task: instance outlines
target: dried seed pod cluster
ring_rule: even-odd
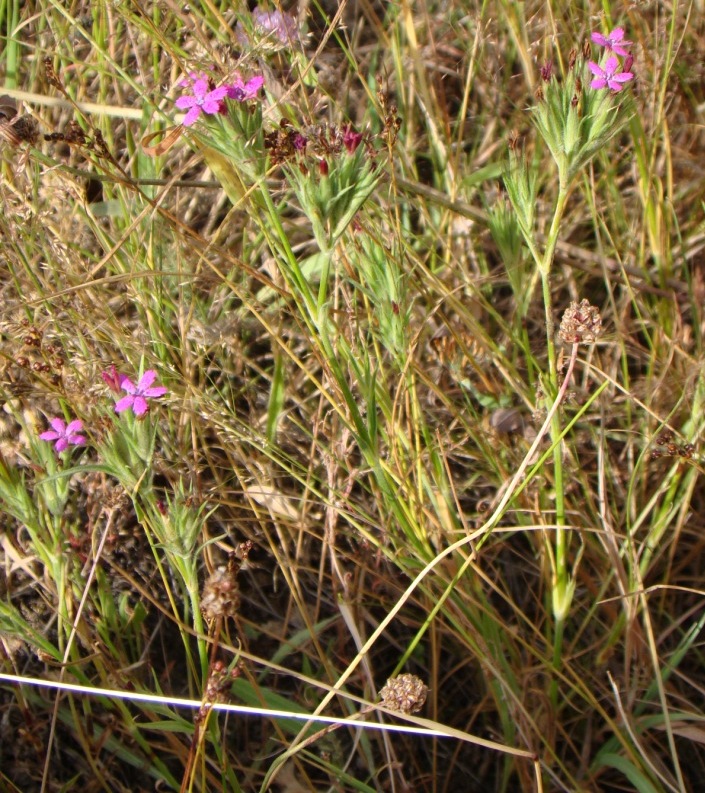
[[[591,305],[587,299],[583,299],[579,304],[573,301],[563,314],[559,331],[559,337],[565,344],[591,344],[595,342],[601,330],[602,324],[602,319],[598,308]]]
[[[381,704],[388,709],[408,714],[412,714],[421,710],[426,700],[428,688],[420,678],[412,674],[404,673],[388,680],[386,685],[380,690]]]

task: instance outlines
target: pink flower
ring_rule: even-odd
[[[634,74],[630,72],[619,72],[619,62],[616,57],[612,56],[605,63],[604,68],[592,61],[588,62],[588,67],[595,77],[590,84],[591,88],[596,89],[600,89],[608,87],[615,92],[621,91],[625,84],[634,78]]]
[[[40,439],[47,441],[55,441],[55,452],[63,452],[70,445],[82,445],[86,443],[85,436],[78,434],[83,428],[82,420],[73,420],[67,425],[65,421],[60,418],[54,418],[49,421],[52,429],[44,432],[39,435]]]
[[[232,84],[225,86],[227,98],[241,102],[256,98],[257,93],[264,83],[264,76],[257,76],[253,77],[245,83],[239,75]]]
[[[634,43],[624,39],[624,29],[620,27],[613,29],[607,36],[594,32],[591,36],[591,40],[596,44],[605,48],[609,51],[613,52],[617,55],[626,56],[630,53],[627,48]]]
[[[228,94],[228,86],[222,86],[214,89],[206,74],[191,72],[188,77],[179,83],[179,87],[190,87],[194,95],[185,95],[178,98],[175,103],[177,108],[188,111],[182,122],[184,126],[192,126],[202,113],[212,115],[221,112],[223,105],[223,100]]]
[[[128,394],[115,404],[115,412],[120,413],[129,409],[133,410],[135,416],[140,417],[145,415],[148,409],[147,399],[159,397],[167,393],[168,389],[162,386],[152,386],[157,375],[154,370],[146,370],[136,386],[129,378],[124,377],[121,382],[121,388]]]

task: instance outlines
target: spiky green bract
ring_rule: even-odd
[[[105,434],[102,440],[97,443],[98,452],[108,472],[118,480],[129,494],[149,486],[151,479],[151,462],[154,450],[157,427],[155,422],[151,416],[138,420],[132,412],[126,412],[113,424],[113,431]]]
[[[628,93],[613,93],[604,89],[596,90],[589,87],[589,74],[585,69],[580,59],[562,82],[552,78],[543,88],[543,97],[538,101],[533,113],[533,119],[537,129],[550,151],[558,169],[559,186],[565,190],[579,171],[586,166],[595,154],[620,132],[634,111]]]
[[[373,308],[372,314],[377,322],[373,331],[380,340],[384,348],[390,352],[400,371],[406,365],[409,343],[408,329],[410,316],[410,306],[407,297],[407,279],[398,261],[400,254],[389,250],[364,228],[355,236],[354,244],[348,246],[346,253],[354,270],[358,273],[361,282],[357,286]]]
[[[510,152],[509,165],[504,175],[504,182],[510,202],[514,211],[513,219],[499,216],[494,212],[494,227],[497,231],[500,224],[506,228],[518,225],[526,243],[533,249],[535,245],[534,240],[538,187],[538,169],[528,162],[525,156]],[[491,223],[490,230],[494,229]]]
[[[319,169],[308,167],[304,172],[295,164],[286,167],[287,180],[294,190],[301,207],[310,222],[315,239],[321,251],[326,252],[333,250],[354,217],[379,182],[380,172],[375,163],[370,157],[364,145],[359,145],[352,155],[343,150],[336,156],[322,161]]]
[[[245,199],[256,200],[257,196],[256,187],[264,177],[265,158],[262,131],[262,108],[260,102],[226,102],[227,114],[204,117],[188,131],[196,146],[201,150],[209,167],[234,206],[239,206]]]
[[[488,211],[488,226],[493,239],[498,249],[512,290],[519,309],[519,315],[524,317],[531,295],[531,290],[526,288],[529,281],[529,264],[526,257],[526,250],[524,246],[524,233],[519,225],[517,214],[505,200],[500,200]],[[510,185],[515,192],[514,199],[518,202],[519,196],[518,185],[512,184],[512,177],[510,173],[504,178],[508,190]],[[534,200],[522,202],[523,206],[534,207]],[[533,221],[533,218],[524,218],[524,222]]]

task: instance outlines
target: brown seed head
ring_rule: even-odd
[[[39,137],[38,126],[36,121],[31,115],[23,115],[13,121],[14,133],[24,142],[34,146]]]
[[[588,344],[594,343],[601,330],[602,322],[601,316],[598,308],[592,305],[584,298],[580,303],[572,302],[562,317],[559,332],[560,339],[567,344],[577,344],[581,343]]]
[[[388,709],[408,714],[416,713],[421,710],[426,700],[428,689],[425,683],[419,678],[413,674],[405,673],[393,678],[388,679],[386,685],[380,690],[381,704]]]
[[[218,618],[234,617],[238,612],[240,601],[239,587],[236,578],[237,570],[233,570],[231,565],[227,566],[219,568],[213,572],[206,581],[203,588],[201,600],[201,610],[208,621]]]
[[[22,143],[27,143],[33,146],[37,141],[39,136],[37,123],[34,118],[28,115],[16,116],[9,121],[4,114],[0,111],[0,138],[4,139],[13,146],[17,147]]]

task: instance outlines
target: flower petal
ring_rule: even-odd
[[[56,440],[61,437],[61,434],[56,432],[53,430],[47,430],[39,435],[39,438],[46,441],[52,441]]]
[[[57,440],[55,446],[55,450],[58,452],[62,452],[68,447],[69,443],[67,439],[63,437]]]
[[[129,394],[118,401],[115,405],[115,412],[120,413],[131,408],[135,401],[136,397],[131,394]]]
[[[605,62],[604,69],[605,73],[610,74],[614,74],[620,64],[616,56],[612,56]]]
[[[49,422],[51,426],[59,435],[63,435],[66,429],[66,423],[62,419],[57,417],[50,420]]]
[[[124,377],[121,381],[121,388],[127,392],[128,394],[132,394],[136,393],[137,389],[135,385],[128,377]]]
[[[197,79],[193,84],[192,89],[194,96],[200,99],[204,97],[209,91],[209,84],[207,79]]]
[[[596,63],[592,61],[588,61],[588,66],[589,70],[595,75],[599,77],[604,76],[604,70]]]
[[[183,126],[190,126],[194,124],[200,116],[201,112],[201,107],[198,105],[196,105],[187,113],[182,122]]]
[[[167,393],[168,389],[163,386],[157,386],[151,388],[142,390],[142,395],[149,398],[153,398],[160,397]]]
[[[136,416],[140,416],[144,415],[147,411],[148,405],[144,397],[140,395],[135,397],[133,407],[133,411]]]
[[[155,380],[157,376],[157,371],[149,369],[145,371],[141,377],[138,383],[138,389],[141,394],[145,389],[150,387]]]
[[[218,113],[221,107],[221,101],[216,99],[212,99],[209,95],[209,97],[205,98],[201,106],[202,111],[207,114],[214,114]]]
[[[222,85],[212,90],[208,95],[206,99],[213,100],[221,100],[227,96],[228,90],[228,85]]]
[[[264,84],[264,78],[261,74],[250,79],[244,86],[245,95],[249,98],[255,97],[255,95]]]
[[[185,95],[178,98],[175,103],[176,107],[183,110],[186,110],[198,104],[198,100],[193,96],[189,95]]]

